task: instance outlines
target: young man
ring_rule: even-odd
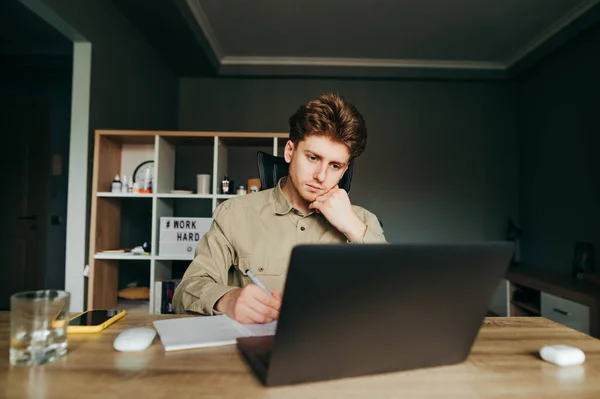
[[[376,216],[363,208],[351,204],[347,192],[337,185],[347,169],[350,161],[360,155],[365,149],[367,136],[364,120],[356,108],[337,94],[324,94],[302,106],[289,118],[290,136],[285,146],[284,157],[289,166],[288,176],[281,179],[275,188],[230,199],[217,207],[213,215],[213,225],[197,246],[194,259],[188,268],[176,290],[173,301],[177,312],[191,311],[211,315],[223,313],[242,323],[266,323],[277,319],[291,251],[295,245],[305,243],[386,243],[384,234]],[[249,269],[273,294],[268,294],[252,283],[247,275]]]

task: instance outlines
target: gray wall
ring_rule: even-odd
[[[174,129],[177,124],[177,78],[163,60],[112,4],[112,2],[103,0],[43,0],[53,10],[92,44],[92,72],[90,108],[90,129]]]
[[[357,106],[366,119],[370,135],[366,151],[357,161],[350,195],[353,202],[375,212],[383,222],[389,241],[450,241],[504,238],[507,218],[518,220],[517,172],[514,97],[509,84],[459,81],[401,81],[365,80],[184,78],[180,81],[179,100],[179,130],[210,130],[287,132],[287,118],[300,104],[322,92],[338,91]]]
[[[523,236],[521,248],[522,260],[535,266],[570,274],[573,258],[573,246],[576,241],[593,242],[597,252],[600,247],[600,158],[597,154],[600,147],[600,27],[598,23],[595,28],[581,35],[534,68],[519,81],[517,109],[520,176],[519,191]]]

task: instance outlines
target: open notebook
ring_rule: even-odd
[[[166,351],[182,350],[214,346],[229,345],[237,343],[235,338],[244,337],[274,335],[276,330],[277,321],[266,324],[241,324],[225,315],[220,315],[216,316],[204,316],[177,318],[153,321],[153,323],[160,337],[162,343]]]

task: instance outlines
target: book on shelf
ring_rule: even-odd
[[[169,279],[165,280],[155,281],[154,308],[156,314],[174,314],[175,312],[173,308],[173,296],[178,284],[180,283],[181,279]]]

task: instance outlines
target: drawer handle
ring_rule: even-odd
[[[570,316],[571,314],[570,312],[566,312],[562,310],[557,308],[553,308],[554,311],[561,314],[566,316]]]

